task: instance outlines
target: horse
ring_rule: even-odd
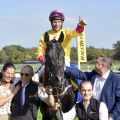
[[[51,86],[53,90],[53,94],[55,98],[56,101],[60,102],[61,106],[59,110],[59,115],[57,114],[56,116],[56,111],[58,114],[58,111],[52,110],[50,106],[44,104],[43,107],[44,112],[43,113],[43,120],[52,120],[52,118],[55,118],[55,120],[63,120],[63,114],[61,113],[65,113],[72,109],[76,102],[76,95],[77,91],[75,91],[70,79],[68,78],[64,75],[65,61],[65,53],[61,45],[64,38],[64,33],[63,35],[62,31],[58,40],[53,39],[50,42],[48,33],[45,33],[44,40],[45,38],[46,46],[45,63],[45,70],[44,85],[47,86]]]

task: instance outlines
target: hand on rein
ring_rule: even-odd
[[[51,95],[53,91],[53,88],[50,86],[46,86],[46,93],[49,95]]]

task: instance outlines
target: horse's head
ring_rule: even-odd
[[[46,53],[45,57],[46,61],[45,63],[47,71],[48,77],[47,81],[47,85],[53,86],[52,87],[57,89],[60,93],[61,90],[62,92],[64,88],[64,71],[65,61],[64,59],[65,53],[61,45],[61,43],[64,38],[64,36],[62,32],[58,40],[56,41],[57,40],[53,40],[49,41],[49,37],[47,33],[45,35],[45,40],[47,41],[46,44]]]

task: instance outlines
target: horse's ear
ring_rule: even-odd
[[[59,43],[62,43],[64,39],[64,35],[62,31],[58,40]]]
[[[44,39],[45,43],[49,42],[49,36],[47,31],[44,36]]]

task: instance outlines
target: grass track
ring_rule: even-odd
[[[42,120],[42,115],[40,111],[38,111],[38,113],[37,120]],[[77,116],[74,120],[78,120]]]

